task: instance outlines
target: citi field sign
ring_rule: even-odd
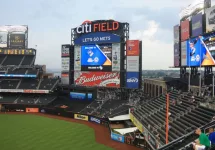
[[[114,32],[120,30],[121,27],[120,26],[121,23],[117,21],[111,20],[105,20],[91,21],[87,20],[85,21],[81,24],[81,25],[76,28],[76,33],[80,34],[84,34],[96,32]]]

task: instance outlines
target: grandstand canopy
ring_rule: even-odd
[[[138,127],[131,127],[133,128],[128,128],[118,129],[114,129],[114,131],[116,131],[122,135],[129,133],[131,133],[139,129],[136,128]]]
[[[130,120],[129,114],[125,115],[122,115],[111,118],[108,119],[111,121],[117,121]]]

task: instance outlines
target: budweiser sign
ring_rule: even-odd
[[[120,73],[116,72],[75,72],[75,81],[76,85],[87,86],[96,86],[113,87],[120,87]]]

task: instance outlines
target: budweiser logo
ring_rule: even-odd
[[[80,76],[80,77],[78,81],[76,81],[76,84],[84,84],[85,83],[99,81],[97,80],[101,81],[109,79],[112,79],[118,77],[118,73],[107,73],[100,75],[96,75],[94,74],[90,77],[84,76],[86,75]]]

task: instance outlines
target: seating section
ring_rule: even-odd
[[[37,75],[39,71],[40,70],[34,69],[28,69],[27,73],[25,74],[33,75]]]
[[[0,55],[0,65],[1,65],[3,60],[5,59],[6,55]]]
[[[0,80],[0,89],[16,89],[17,86],[20,80]]]
[[[51,103],[50,104],[48,107],[59,107],[63,105],[64,105],[68,106],[67,111],[80,112],[87,106],[91,103],[87,101],[78,101],[69,99],[67,96],[61,96],[59,97],[54,101]]]
[[[44,79],[44,80],[29,78],[24,78],[20,79],[4,79],[0,80],[0,89],[30,89],[39,90],[37,89],[44,90],[51,90],[55,87],[56,87],[59,80],[57,79]],[[41,85],[40,83],[41,81]]]
[[[18,88],[21,89],[37,89],[38,83],[39,85],[39,80],[37,79],[22,79],[22,81]]]
[[[20,65],[21,62],[24,56],[20,55],[7,55],[7,57],[3,63],[2,65],[5,66],[9,65],[13,65],[17,66]]]
[[[26,74],[27,70],[28,69],[24,69],[23,68],[19,69],[9,69],[7,73],[8,74],[22,74],[22,75]]]
[[[56,79],[42,79],[42,81],[40,85],[39,89],[46,90],[52,89],[58,82],[60,80]]]
[[[178,138],[195,130],[195,129],[204,125],[211,121],[212,117],[215,116],[215,111],[204,108],[199,106],[199,102],[203,100],[202,98],[198,97],[194,97],[195,101],[192,101],[192,95],[188,94],[181,94],[180,95],[178,91],[172,91],[170,94],[170,103],[169,112],[171,113],[169,117],[169,142],[170,142],[177,139]],[[136,107],[134,113],[133,111],[134,116],[138,118],[139,121],[141,121],[145,128],[149,128],[147,129],[152,132],[153,136],[159,134],[160,136],[161,141],[164,145],[165,141],[165,130],[166,108],[166,98],[164,95],[146,104],[142,105]]]
[[[23,58],[25,59],[23,60],[21,65],[31,65],[34,58],[34,55],[27,55]]]
[[[8,104],[12,103],[15,104],[19,104],[36,105],[46,105],[53,101],[57,98],[57,96],[48,94],[19,94],[7,94],[3,93],[5,94],[0,94],[0,103]]]

